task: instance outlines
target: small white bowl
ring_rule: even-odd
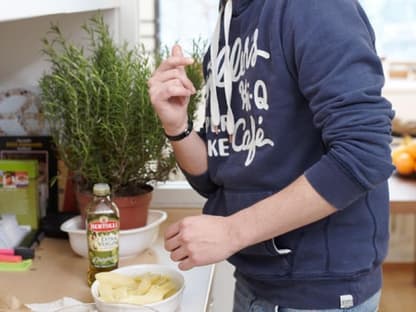
[[[148,213],[147,224],[144,226],[139,228],[126,230],[120,230],[120,234],[119,239],[120,239],[119,254],[120,258],[125,258],[134,256],[139,254],[152,245],[157,238],[160,224],[167,219],[167,213],[163,211],[150,209]],[[88,257],[88,249],[86,235],[86,230],[81,227],[81,216],[76,216],[64,222],[60,228],[63,231],[68,233],[70,245],[75,253],[83,257]]]
[[[99,281],[95,280],[91,287],[91,293],[95,303],[100,312],[117,312],[121,311],[126,312],[141,312],[148,311],[148,307],[160,312],[173,312],[178,311],[181,304],[185,283],[183,275],[178,270],[171,266],[158,264],[141,264],[137,265],[125,266],[112,271],[130,276],[135,276],[142,275],[146,273],[153,273],[166,275],[170,277],[179,290],[171,296],[161,301],[143,305],[125,304],[107,303],[101,300],[99,296]]]

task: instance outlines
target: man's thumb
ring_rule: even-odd
[[[179,44],[175,44],[172,49],[172,56],[178,56],[182,57],[183,55],[182,49],[180,45]]]

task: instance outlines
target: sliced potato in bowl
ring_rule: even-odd
[[[150,311],[165,312],[173,312],[177,311],[181,304],[185,285],[185,280],[183,275],[179,270],[172,266],[159,264],[139,264],[119,268],[110,272],[105,272],[96,274],[96,279],[91,288],[91,294],[100,312],[146,312]]]
[[[96,278],[100,283],[98,288],[99,296],[104,302],[111,303],[147,304],[161,301],[178,292],[178,288],[169,276],[155,273],[147,273],[135,276],[129,276],[114,272],[103,272],[96,274]]]

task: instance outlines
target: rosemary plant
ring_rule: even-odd
[[[88,36],[87,47],[79,47],[65,39],[58,25],[52,23],[47,38],[43,39],[43,53],[47,56],[51,66],[50,71],[42,76],[39,82],[44,112],[61,159],[74,174],[77,183],[81,190],[91,190],[94,183],[105,182],[110,184],[114,193],[120,196],[140,193],[144,186],[155,181],[167,181],[170,172],[176,169],[176,163],[169,145],[165,138],[162,127],[152,107],[148,92],[147,83],[152,71],[151,60],[142,49],[128,49],[127,44],[120,47],[115,44],[101,15],[97,15],[89,20],[82,28]],[[195,49],[194,57],[198,61],[187,70],[198,91],[202,89],[201,50]],[[191,117],[194,113],[202,92],[198,92],[192,99],[189,111]]]

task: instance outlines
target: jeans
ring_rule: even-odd
[[[257,297],[246,287],[237,281],[235,288],[234,299],[234,305],[233,312],[377,312],[381,295],[381,291],[379,291],[371,297],[364,302],[358,305],[351,308],[342,309],[306,310],[287,308],[277,306],[263,299]]]

